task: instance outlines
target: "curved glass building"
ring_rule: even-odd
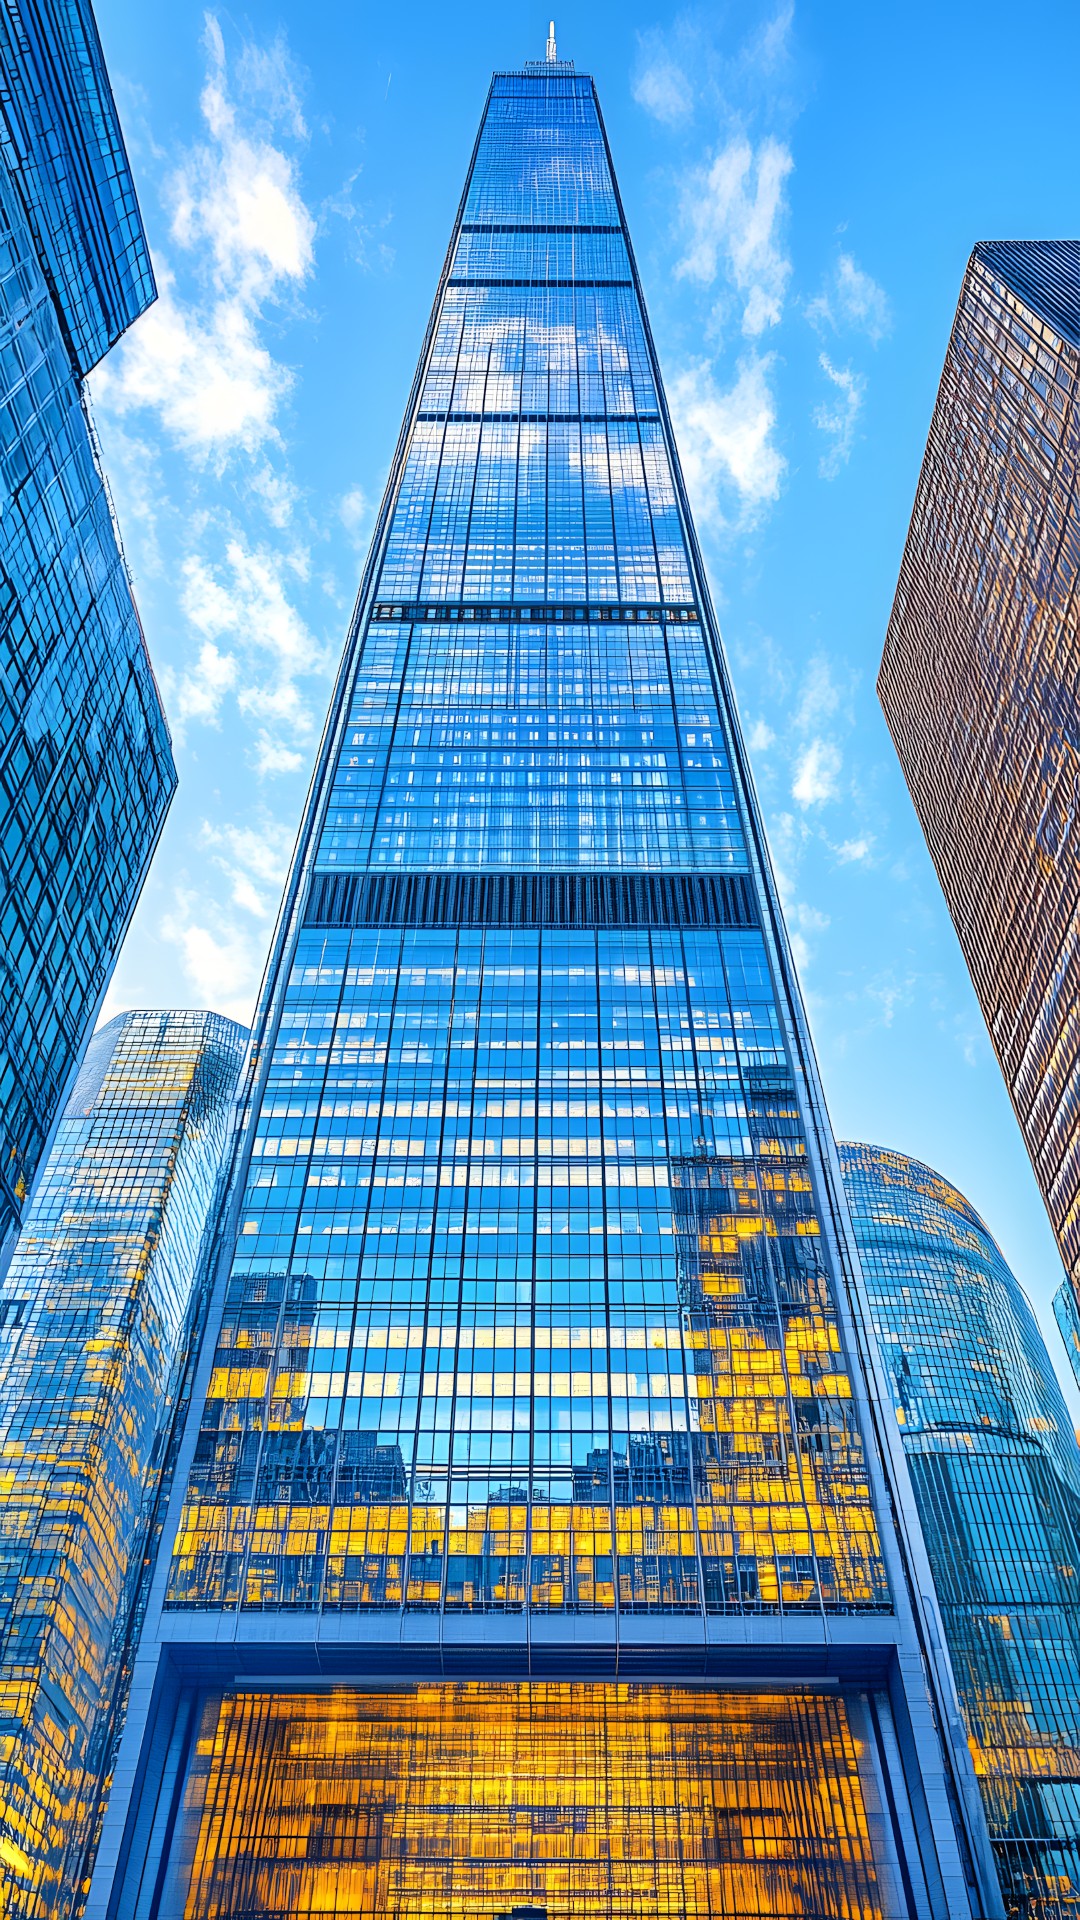
[[[1080,1454],[1062,1394],[1030,1305],[980,1217],[960,1193],[932,1169],[895,1151],[841,1142],[840,1156],[883,1362],[893,1395],[1009,1913],[1059,1920],[1080,1911]]]

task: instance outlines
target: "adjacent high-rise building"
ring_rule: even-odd
[[[89,0],[10,0],[0,10],[0,1015],[0,1267],[96,1013],[176,782],[170,743],[96,455],[82,387],[86,374],[155,296],[149,257]]]
[[[1077,812],[1080,749],[1080,242],[991,242],[976,247],[967,269],[930,431],[880,672],[879,694],[1066,1264],[1069,1292],[1058,1308],[1080,1378],[1080,1317],[1080,846]]]
[[[981,1219],[961,1194],[933,1170],[901,1154],[872,1146],[840,1143],[839,1154],[881,1354],[892,1390],[1008,1911],[1029,1920],[1073,1920],[1080,1909],[1080,1454],[1067,1409],[1031,1307]]]
[[[219,1174],[246,1033],[227,1018],[201,1011],[119,1015],[93,1037],[0,1290],[0,1908],[7,1920],[47,1920],[77,1912],[85,1885],[140,1606],[144,1565],[153,1543],[155,1501],[171,1434],[192,1316],[201,1241]]]
[[[267,977],[212,1281],[214,1294],[87,1914],[148,1920],[335,1915],[485,1920],[517,1911],[571,1920],[651,1916],[959,1916],[1000,1911],[986,1833],[954,1696],[920,1598],[931,1591],[891,1409],[880,1395],[835,1160],[593,83],[556,60],[494,78],[357,605]]]

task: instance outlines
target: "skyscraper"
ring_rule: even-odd
[[[896,1408],[1008,1910],[1029,1920],[1071,1920],[1080,1908],[1080,1454],[1060,1388],[1030,1306],[982,1221],[960,1193],[931,1169],[899,1153],[841,1142],[839,1152],[878,1339]]]
[[[931,426],[879,677],[881,700],[1066,1265],[1072,1296],[1063,1318],[1076,1321],[1080,1281],[1080,867],[1076,810],[1080,713],[1080,498],[1080,242],[991,242],[975,248],[966,273]]]
[[[213,1277],[214,1296],[88,1914],[102,1916],[480,1916],[958,1915],[998,1909],[974,1782],[950,1739],[957,1710],[910,1597],[931,1590],[917,1539],[894,1521],[906,1498],[894,1420],[876,1394],[826,1122],[592,80],[555,61],[494,77],[383,503],[271,958]]]
[[[176,783],[169,739],[96,456],[82,389],[83,377],[155,296],[150,261],[89,0],[12,0],[0,10],[0,892],[0,1267],[101,998]]]
[[[150,1549],[154,1501],[174,1414],[203,1231],[215,1188],[246,1034],[214,1013],[137,1013],[119,1016],[93,1037],[0,1292],[0,1872],[5,1920],[35,1920],[74,1912],[100,1813],[118,1698],[128,1675],[144,1557]]]

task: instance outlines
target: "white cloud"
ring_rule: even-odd
[[[185,892],[178,896],[175,908],[162,922],[162,936],[180,950],[183,969],[201,1003],[212,1009],[229,1015],[245,1024],[250,1022],[265,955],[265,931],[226,920],[216,927],[204,923],[214,913],[210,902]]]
[[[852,838],[839,843],[834,849],[835,857],[843,864],[853,863],[864,864],[870,862],[875,838],[869,834]]]
[[[359,168],[348,176],[337,191],[325,198],[321,205],[322,216],[332,215],[343,221],[347,230],[350,254],[356,265],[366,272],[391,270],[396,257],[395,249],[380,237],[391,224],[392,214],[388,209],[378,213],[365,201],[358,199],[355,190],[361,172]]]
[[[196,661],[179,676],[171,675],[166,678],[166,690],[169,696],[169,711],[178,740],[182,740],[186,725],[191,721],[213,726],[220,725],[221,708],[225,696],[235,685],[239,666],[233,654],[221,652],[212,639],[203,642]]]
[[[299,498],[299,490],[288,476],[266,464],[259,468],[251,475],[250,486],[261,499],[268,518],[273,526],[280,530],[285,528],[291,519]]]
[[[789,54],[791,32],[794,16],[793,0],[786,0],[771,20],[766,22],[749,44],[747,52],[748,63],[756,67],[764,74],[771,75]]]
[[[200,657],[202,675],[186,676],[192,683],[185,717],[216,719],[224,693],[234,688],[240,711],[261,724],[253,756],[257,772],[266,775],[297,770],[305,763],[295,744],[311,740],[317,723],[303,696],[298,682],[326,666],[326,655],[295,608],[290,595],[294,585],[307,579],[308,557],[303,547],[282,554],[264,546],[247,548],[237,536],[227,539],[223,560],[215,566],[203,555],[190,555],[182,567],[181,603],[191,625],[204,636]],[[222,639],[230,641],[232,651],[225,656],[217,646]]]
[[[312,267],[314,223],[298,191],[294,160],[256,131],[244,127],[228,89],[224,44],[217,20],[208,15],[206,37],[208,73],[200,104],[212,141],[194,148],[172,178],[173,236],[186,249],[205,243],[211,251],[215,279],[221,288],[235,288],[246,304],[257,303],[277,291],[282,281],[301,281]]]
[[[892,1026],[897,1008],[904,1008],[912,1004],[919,977],[911,972],[900,981],[891,969],[874,976],[865,988],[865,996],[877,1010],[877,1017],[870,1023],[888,1028]]]
[[[812,657],[804,672],[793,717],[793,724],[802,733],[814,730],[836,713],[841,703],[842,692],[834,677],[830,662],[824,654],[818,653]]]
[[[633,88],[634,97],[641,106],[664,124],[674,126],[690,117],[693,111],[693,90],[685,72],[666,49],[661,35],[652,32],[639,35],[639,65]]]
[[[218,899],[206,884],[197,893],[186,887],[177,889],[172,910],[164,916],[161,935],[179,950],[183,970],[196,996],[206,1005],[249,1023],[264,963],[269,930],[276,914],[292,848],[293,831],[264,810],[249,824],[203,822],[197,842],[209,865],[226,878],[228,900]]]
[[[836,391],[833,396],[819,405],[814,412],[814,424],[831,439],[832,443],[819,461],[819,473],[826,479],[835,478],[849,459],[853,450],[856,424],[865,397],[866,379],[851,369],[835,367],[824,352],[819,355],[819,364]]]
[[[764,719],[758,718],[749,728],[747,734],[747,745],[752,752],[766,752],[775,742],[776,736],[773,730]]]
[[[275,912],[288,867],[294,837],[290,829],[264,811],[253,825],[230,823],[220,826],[208,821],[203,822],[199,843],[210,851],[213,862],[230,880],[233,901],[263,920]]]
[[[340,501],[338,507],[339,517],[349,536],[351,543],[360,550],[366,548],[372,508],[367,495],[361,486],[355,485],[347,491]]]
[[[275,412],[293,380],[288,370],[278,365],[258,338],[252,314],[238,300],[222,299],[201,314],[178,301],[168,269],[159,265],[159,300],[137,324],[111,360],[95,372],[92,391],[104,409],[122,415],[143,407],[156,411],[167,433],[186,451],[201,457],[237,446],[253,452],[272,434]]]
[[[260,729],[256,739],[253,755],[253,765],[258,775],[263,778],[302,771],[310,757],[308,753],[289,748],[279,741],[275,741],[265,729]]]
[[[191,622],[213,638],[228,632],[245,636],[251,644],[268,652],[290,673],[309,671],[321,664],[321,656],[312,636],[286,595],[287,574],[306,578],[307,556],[303,549],[284,555],[265,547],[249,549],[235,536],[226,543],[225,568],[215,571],[199,556],[190,557],[184,567],[183,601]]]
[[[780,321],[791,264],[779,243],[784,183],[794,164],[789,148],[771,135],[755,150],[747,138],[740,135],[730,140],[708,165],[691,169],[683,179],[681,198],[682,216],[688,235],[688,248],[676,266],[676,275],[710,286],[722,270],[744,299],[742,330],[753,338]]]
[[[804,902],[796,902],[786,915],[790,942],[797,967],[802,971],[810,964],[815,950],[811,943],[812,937],[826,930],[830,924],[830,916]]]
[[[209,138],[193,149],[174,171],[166,186],[174,243],[191,258],[202,292],[199,300],[182,299],[169,264],[159,261],[160,297],[94,379],[94,390],[104,407],[120,415],[142,407],[156,411],[168,434],[190,455],[222,457],[237,448],[252,452],[274,437],[276,415],[294,380],[290,370],[276,361],[258,334],[264,306],[305,281],[313,262],[314,222],[300,194],[295,160],[257,128],[245,126],[230,92],[222,34],[215,18],[208,15],[205,40],[209,70],[200,103]],[[238,65],[242,83],[271,90],[276,109],[281,111],[286,64],[280,41],[269,51],[246,48]],[[287,115],[292,132],[301,124],[293,97]]]
[[[797,891],[797,877],[804,853],[812,837],[811,830],[804,819],[784,810],[772,815],[769,831],[770,853],[786,918],[794,918],[798,906]]]
[[[267,47],[246,41],[236,67],[241,92],[262,104],[272,124],[280,125],[298,141],[307,140],[308,132],[302,109],[296,72],[283,34],[279,32]],[[215,45],[219,50],[222,45],[219,34]]]
[[[816,737],[809,741],[798,757],[791,795],[803,809],[822,804],[836,797],[842,761],[839,749],[831,742],[823,738]]]
[[[841,254],[833,274],[806,308],[807,318],[819,331],[826,326],[835,331],[846,329],[863,332],[875,343],[889,331],[892,319],[890,304],[884,290],[858,265],[850,254]]]
[[[754,355],[741,360],[734,386],[726,392],[719,391],[710,364],[702,362],[684,370],[672,383],[669,394],[684,470],[697,513],[703,522],[725,525],[721,501],[729,489],[738,496],[743,524],[752,519],[762,504],[777,499],[786,461],[771,439],[776,425],[776,407],[768,379],[774,357]]]

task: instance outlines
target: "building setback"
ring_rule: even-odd
[[[555,59],[494,77],[360,593],[269,969],[214,1273],[214,1294],[87,1914],[227,1920],[243,1915],[554,1916],[949,1915],[1001,1911],[956,1703],[910,1595],[930,1592],[891,1411],[878,1397],[831,1142],[592,80]]]
[[[1080,1904],[1080,1453],[1062,1394],[1030,1305],[980,1218],[960,1193],[932,1170],[896,1151],[840,1142],[839,1153],[876,1332],[896,1409],[1008,1911],[1035,1920],[1070,1920]]]
[[[1080,1095],[1080,636],[1080,494],[1080,242],[988,242],[975,248],[965,276],[931,426],[879,676],[881,700],[1069,1275],[1057,1311],[1080,1379]]]
[[[78,1062],[176,784],[170,743],[95,452],[82,384],[87,373],[154,297],[152,269],[89,0],[9,0],[0,15],[0,1269]]]
[[[91,1041],[0,1292],[0,1851],[5,1920],[36,1920],[74,1913],[85,1886],[112,1750],[116,1713],[127,1680],[144,1563],[189,1332],[200,1244],[216,1185],[246,1033],[215,1013],[138,1013],[119,1015]]]

